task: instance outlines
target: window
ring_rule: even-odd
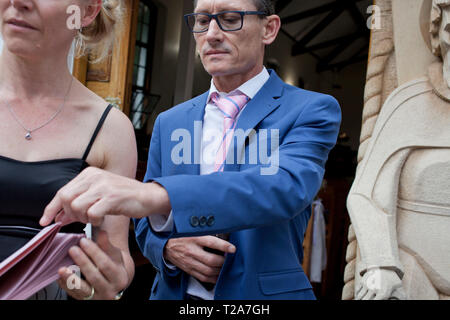
[[[153,55],[154,45],[154,37],[156,26],[157,7],[149,1],[145,1],[141,0],[139,3],[138,20],[136,35],[135,56],[134,58],[133,73],[132,96],[130,118],[136,131],[143,130],[145,131],[149,117],[150,117],[160,97],[150,93],[151,63]]]

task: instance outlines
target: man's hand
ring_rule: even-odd
[[[40,221],[41,226],[49,225],[54,219],[61,222],[65,225],[77,221],[84,223],[90,223],[94,226],[100,226],[103,220],[106,215],[123,215],[132,218],[143,218],[153,213],[164,214],[169,214],[171,209],[169,197],[165,189],[157,183],[149,183],[145,184],[138,181],[99,169],[93,167],[89,167],[82,172],[74,179],[58,191],[52,201],[48,204]]]
[[[402,281],[396,272],[390,269],[374,268],[366,272],[361,280],[361,285],[356,290],[355,300],[378,300],[397,299],[402,300],[406,299],[404,291],[402,287]]]
[[[60,287],[64,289],[73,298],[81,300],[89,296],[94,288],[94,294],[93,299],[104,300],[110,300],[114,299],[118,292],[125,289],[131,281],[127,272],[122,256],[121,250],[113,246],[110,242],[106,232],[100,231],[98,237],[97,243],[83,238],[79,247],[75,246],[70,249],[69,253],[74,262],[80,269],[86,280],[78,279],[79,286],[74,288],[70,286],[71,277],[77,276],[67,268],[61,268],[58,272],[60,277],[59,282]]]
[[[221,269],[226,257],[204,251],[205,247],[218,250],[227,253],[235,253],[236,247],[230,243],[214,236],[203,236],[201,237],[177,238],[171,239],[168,241],[164,249],[164,260],[173,264],[185,272],[202,282],[216,283]]]

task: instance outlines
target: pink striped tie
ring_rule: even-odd
[[[211,96],[211,100],[219,109],[223,113],[224,117],[224,128],[222,141],[217,153],[215,161],[215,171],[223,171],[227,153],[229,147],[232,140],[236,124],[236,118],[242,109],[248,102],[251,99],[244,94],[239,92],[233,93],[229,95],[225,96],[220,96],[217,92],[213,92]]]

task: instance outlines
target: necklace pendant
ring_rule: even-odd
[[[31,132],[27,132],[25,136],[26,141],[27,140],[31,140],[32,139]]]

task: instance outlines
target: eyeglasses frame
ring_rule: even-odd
[[[210,20],[209,25],[213,19],[216,21],[220,29],[225,32],[231,32],[238,31],[242,29],[244,24],[244,16],[249,15],[261,15],[268,16],[268,12],[258,11],[223,11],[215,14],[201,13],[193,13],[184,15],[184,18],[187,25],[189,29],[192,33],[203,33],[208,31],[209,27],[202,31],[194,31],[189,24],[189,18],[192,16],[203,15],[208,16]],[[227,13],[239,13],[241,17],[241,27],[236,29],[230,30],[225,30],[222,26],[219,21],[218,16]]]

